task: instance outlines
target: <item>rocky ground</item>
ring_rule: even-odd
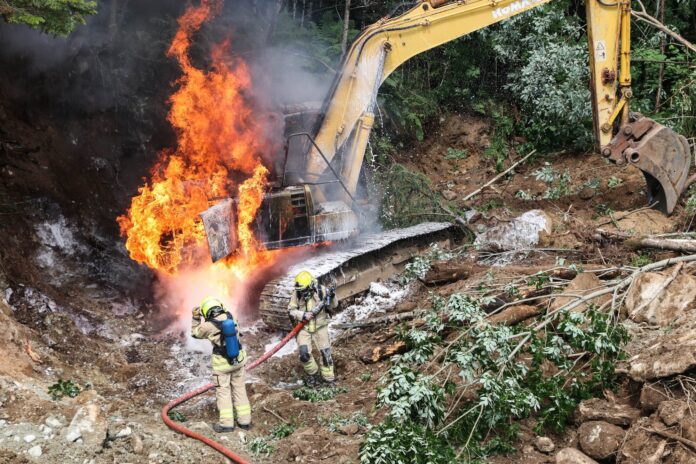
[[[226,462],[217,452],[167,429],[159,418],[160,408],[169,400],[209,381],[206,353],[199,351],[150,296],[151,274],[131,264],[109,221],[116,215],[99,209],[98,195],[109,196],[110,185],[83,186],[90,196],[79,207],[71,203],[79,188],[45,173],[55,165],[48,147],[59,134],[46,133],[25,153],[30,126],[14,127],[13,138],[1,130],[0,281],[0,391],[0,463],[36,462],[107,463]],[[389,314],[408,313],[428,305],[432,294],[447,295],[455,291],[484,295],[541,270],[580,264],[589,272],[554,277],[554,286],[586,294],[638,266],[679,254],[673,252],[637,250],[614,238],[623,234],[661,234],[689,230],[691,218],[682,204],[671,219],[650,211],[634,212],[646,203],[642,175],[618,168],[589,153],[533,159],[471,201],[460,200],[495,175],[494,162],[484,156],[490,129],[487,120],[453,115],[445,119],[426,141],[397,155],[397,160],[425,173],[446,202],[461,209],[474,209],[470,227],[478,235],[476,247],[447,262],[436,263],[431,271],[445,279],[424,278],[405,288],[392,281],[375,284],[368,295],[346,304],[335,324]],[[621,309],[633,337],[627,349],[629,357],[621,367],[622,388],[579,405],[574,423],[561,434],[535,435],[533,419],[523,422],[516,452],[491,462],[556,463],[673,463],[696,462],[695,386],[690,370],[696,366],[694,268],[687,264],[641,275],[626,293]],[[254,410],[254,430],[218,437],[223,444],[258,463],[297,462],[355,463],[367,424],[379,422],[382,412],[374,408],[376,386],[390,359],[372,356],[372,348],[393,342],[397,322],[334,332],[339,393],[328,401],[308,402],[292,397],[301,384],[301,367],[293,353],[275,357],[250,374],[248,387]],[[214,438],[215,402],[209,393],[178,408],[188,427]],[[244,341],[254,359],[280,334],[248,320]],[[47,390],[60,380],[70,380],[81,388],[78,396],[53,399]],[[552,163],[551,182],[538,179],[534,173]],[[449,148],[468,151],[462,159],[444,159]],[[564,188],[558,199],[543,199],[547,189]],[[289,436],[277,431],[282,424],[292,425]],[[564,297],[553,297],[543,304],[558,305]],[[616,267],[618,275],[594,271]],[[568,176],[559,187],[559,175],[567,171]]]

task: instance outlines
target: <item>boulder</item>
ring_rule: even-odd
[[[575,414],[575,419],[577,423],[582,423],[590,421],[602,421],[619,426],[629,426],[642,415],[639,410],[628,405],[624,404],[619,404],[602,399],[596,398],[587,400],[583,401],[578,405]]]
[[[554,451],[555,447],[554,442],[550,438],[546,437],[537,437],[534,444],[537,450],[543,453],[548,454]]]
[[[56,417],[50,416],[44,421],[45,425],[54,429],[58,429],[62,427],[63,423],[58,419]]]
[[[40,445],[36,445],[32,447],[27,451],[27,452],[31,457],[36,458],[40,457],[43,453],[42,449]]]
[[[539,242],[541,233],[551,234],[552,228],[552,222],[550,217],[544,212],[540,210],[531,210],[514,219],[509,222],[496,225],[478,235],[475,241],[475,245],[478,249],[497,252],[504,251],[510,251],[534,248]]]
[[[626,433],[624,442],[619,451],[617,458],[617,462],[624,464],[636,464],[661,463],[661,457],[664,451],[666,441],[660,437],[645,430],[645,429],[664,428],[664,427],[657,418],[652,419],[647,417],[643,417],[636,421],[633,425]]]
[[[451,201],[457,198],[457,194],[454,192],[450,190],[444,190],[443,192],[442,190],[442,195],[447,201]]]
[[[602,288],[604,285],[601,280],[597,277],[595,273],[585,272],[577,275],[569,284],[563,292],[563,293],[575,295],[586,295]],[[600,306],[611,299],[611,295],[605,295],[597,297],[574,308],[573,311],[578,312],[584,312],[587,308],[589,304],[594,304]],[[555,298],[551,306],[551,310],[556,310],[569,303],[578,299],[571,296]]]
[[[641,349],[627,361],[629,374],[632,379],[639,382],[645,382],[682,373],[696,366],[696,328],[686,324],[671,332],[659,334],[648,345]]]
[[[98,403],[95,401],[91,401],[78,408],[73,418],[65,431],[64,440],[70,443],[78,441],[80,438],[84,444],[100,447],[106,439],[108,427],[105,415]]]
[[[564,448],[557,453],[556,458],[556,464],[599,464],[595,460],[589,457],[580,451],[576,449],[572,448]]]
[[[344,435],[351,436],[357,434],[359,431],[359,427],[357,424],[353,423],[341,427],[338,429],[339,433],[343,434]]]
[[[658,408],[658,415],[665,425],[670,426],[676,425],[684,419],[689,408],[687,402],[680,400],[670,400],[661,402]]]
[[[589,456],[596,459],[601,460],[607,459],[617,453],[624,439],[625,431],[618,426],[602,421],[590,421],[582,424],[578,430],[578,441],[581,450]]]
[[[643,273],[637,277],[627,293],[625,307],[628,317],[637,322],[666,327],[683,317],[691,310],[693,301],[696,297],[696,278],[687,273],[682,272],[671,282],[672,276],[671,271],[659,273]]]

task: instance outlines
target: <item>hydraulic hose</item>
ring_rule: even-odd
[[[170,410],[188,400],[215,388],[214,384],[210,383],[203,386],[171,401],[164,406],[161,412],[161,418],[168,427],[173,430],[200,441],[209,446],[228,458],[233,462],[239,464],[252,464],[214,440],[195,432],[172,420],[169,416]],[[305,325],[309,321],[305,320],[296,325],[291,332],[270,350],[253,362],[246,366],[246,370],[249,371],[255,368],[270,358],[293,338]]]

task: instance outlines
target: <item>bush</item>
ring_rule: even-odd
[[[66,381],[59,379],[56,383],[52,385],[48,388],[48,392],[51,396],[54,401],[59,400],[66,396],[72,398],[78,396],[80,392],[80,387],[75,383],[71,379]]]

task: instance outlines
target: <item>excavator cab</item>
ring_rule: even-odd
[[[686,187],[687,179],[691,164],[691,157],[689,145],[685,137],[645,116],[638,113],[632,113],[629,117],[629,122],[621,128],[608,145],[602,149],[602,155],[620,166],[631,164],[638,168],[644,175],[647,185],[648,205],[668,215],[672,213],[680,196]]]
[[[283,162],[276,167],[278,179],[275,186],[264,197],[255,217],[252,227],[253,234],[265,248],[270,250],[343,240],[359,234],[358,216],[350,206],[341,200],[328,201],[323,193],[331,189],[346,192],[349,199],[353,198],[338,174],[326,159],[327,173],[326,178],[313,182],[303,181],[304,174],[300,169],[304,162],[290,162],[292,147],[296,153],[295,158],[300,158],[306,153],[308,146],[316,143],[308,132],[286,133],[285,156]],[[237,199],[227,198],[200,214],[205,228],[211,259],[215,262],[235,253],[238,247],[236,223]],[[293,108],[293,113],[285,115],[286,131],[301,130],[308,124],[303,119],[311,118],[312,109],[301,111]]]

